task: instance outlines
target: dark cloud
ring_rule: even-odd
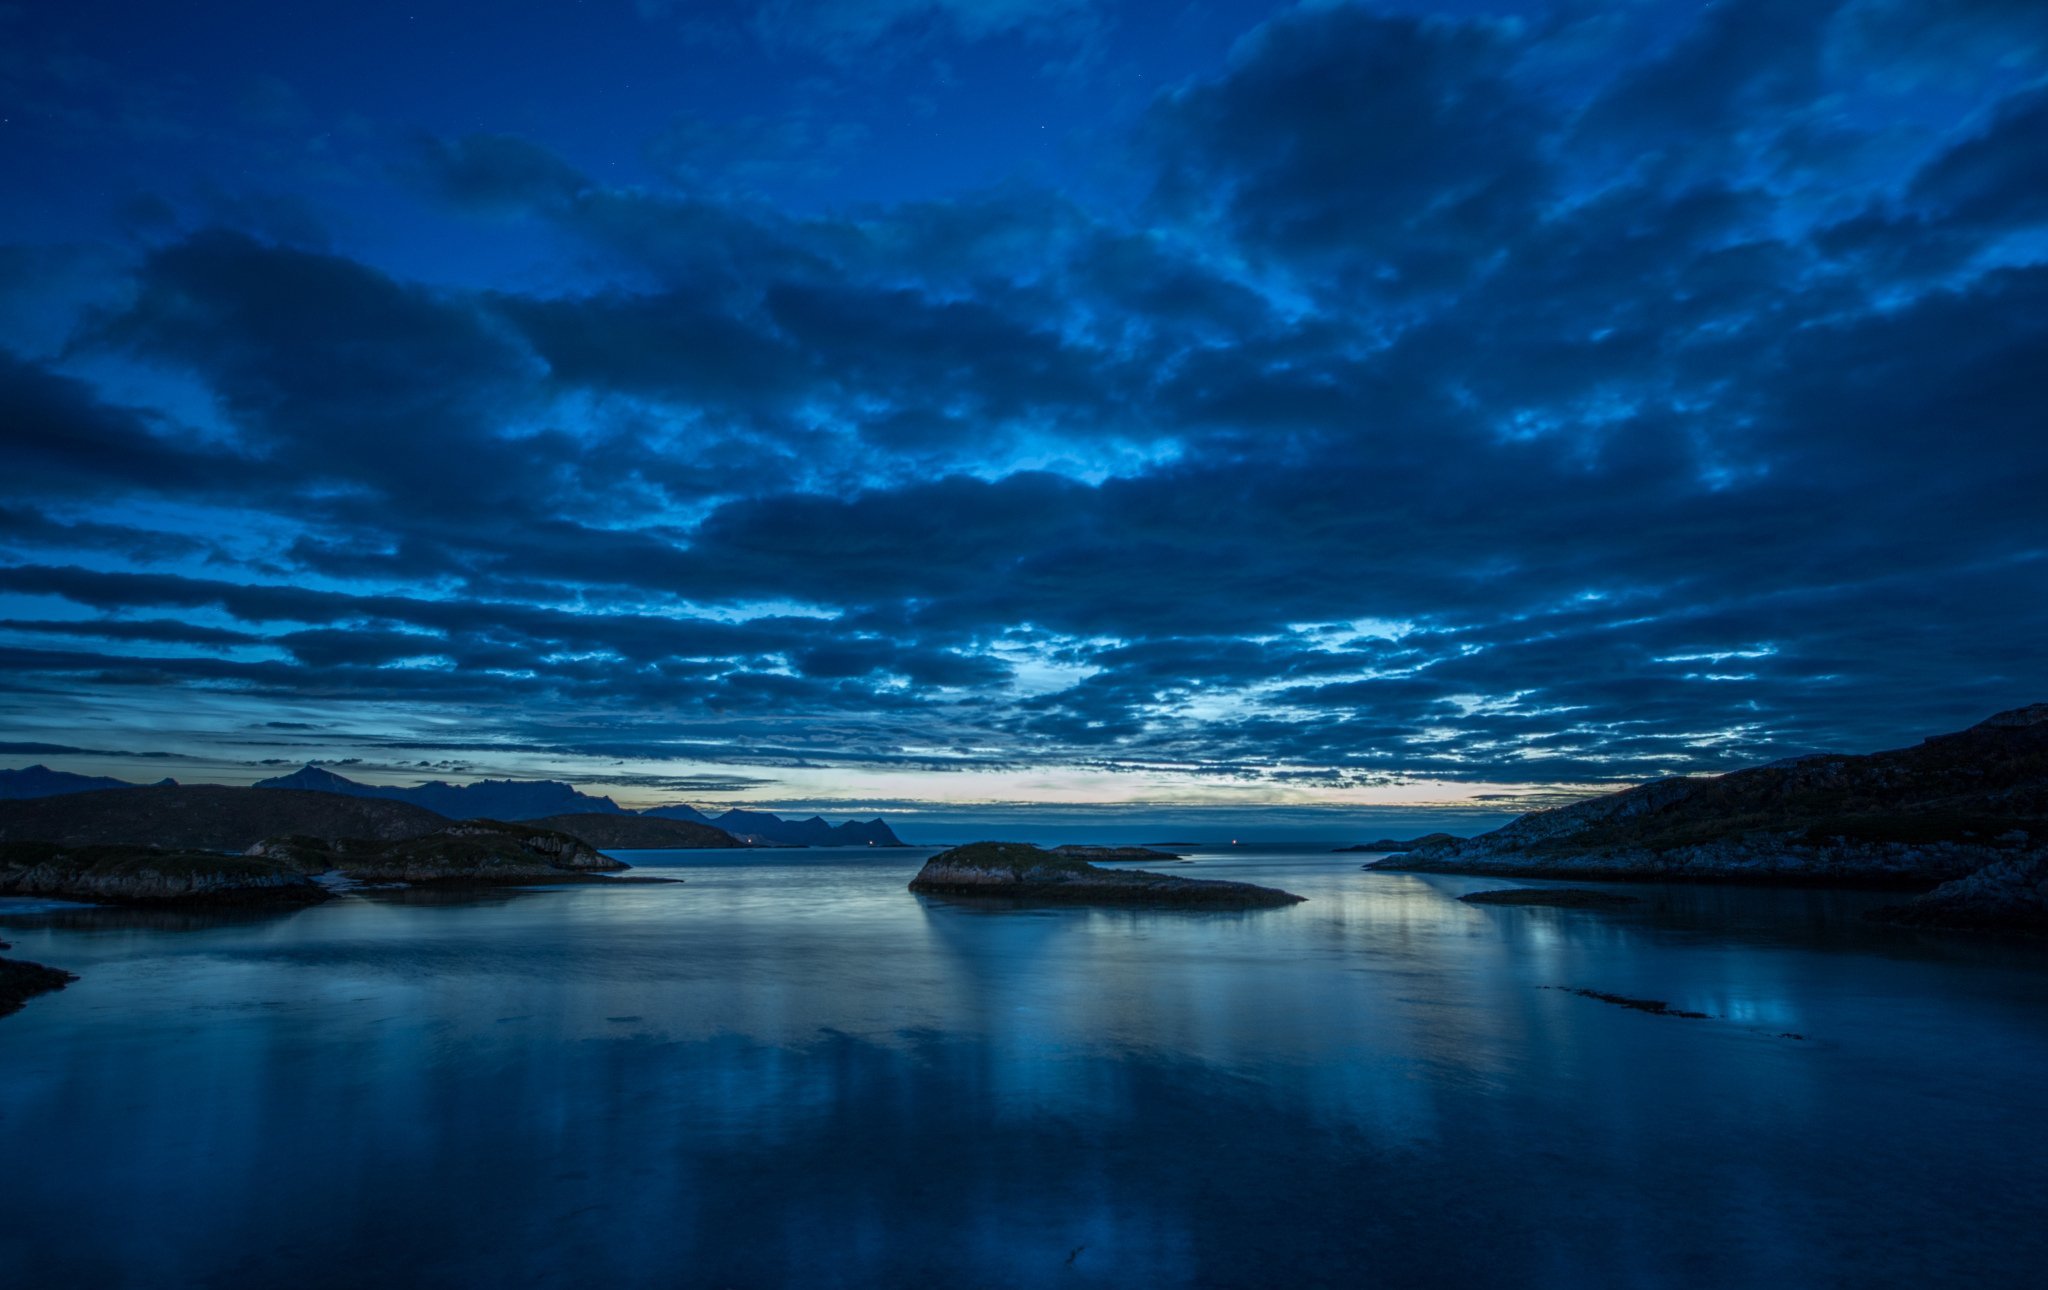
[[[1519,22],[1395,16],[1354,4],[1290,10],[1135,112],[1113,181],[1019,180],[949,196],[799,209],[762,197],[854,147],[810,107],[721,136],[694,117],[645,145],[658,182],[624,182],[511,133],[414,138],[396,167],[469,235],[544,254],[544,271],[422,280],[337,235],[324,251],[249,204],[215,203],[219,227],[125,250],[75,332],[0,363],[0,444],[15,492],[0,508],[0,546],[37,562],[0,566],[0,663],[20,686],[85,695],[185,694],[432,715],[463,740],[418,727],[382,732],[379,756],[541,754],[755,766],[1088,767],[1331,790],[1421,775],[1550,783],[1712,769],[1824,747],[1871,747],[2041,697],[2048,596],[2048,394],[2035,373],[2048,349],[2048,178],[2032,9],[1859,4],[1723,4]],[[839,6],[840,41],[910,28],[940,42],[1066,40],[1002,6]],[[2010,33],[1997,75],[1958,80],[1954,51]]]

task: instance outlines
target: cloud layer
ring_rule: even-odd
[[[369,236],[295,237],[249,203],[170,213],[126,238],[0,250],[1,654],[11,726],[55,745],[235,744],[271,709],[495,770],[531,757],[616,759],[620,775],[812,764],[914,774],[944,798],[947,770],[1061,768],[1226,781],[1289,799],[1412,778],[1555,785],[1717,769],[1818,747],[1866,748],[1944,729],[2048,693],[2048,175],[2048,26],[2031,5],[1734,2],[1713,6],[1577,6],[1451,19],[1350,4],[1284,11],[1246,30],[1227,57],[1146,91],[1074,168],[943,195],[837,206],[775,200],[673,158],[721,156],[716,128],[648,130],[654,178],[625,183],[514,128],[365,130],[349,172],[426,229],[548,266],[435,275]],[[780,8],[736,36],[836,64],[861,47],[1115,49],[1118,12],[1102,7],[891,3]],[[757,118],[733,136],[857,165],[868,130],[763,132]]]

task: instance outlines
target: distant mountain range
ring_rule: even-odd
[[[139,785],[113,777],[89,776],[53,770],[40,764],[18,769],[0,769],[0,800],[26,800],[101,789],[135,787]],[[168,778],[158,782],[158,786],[172,786],[176,782]]]
[[[608,797],[585,794],[563,781],[484,780],[463,786],[435,780],[410,787],[365,784],[310,764],[293,773],[256,782],[255,788],[319,793],[402,802],[450,819],[544,820],[550,817],[618,816],[623,820],[644,819],[711,825],[750,843],[790,846],[905,846],[883,820],[851,821],[835,826],[817,815],[803,821],[785,820],[771,813],[732,809],[714,818],[681,803],[640,812],[627,811]],[[72,774],[37,765],[17,770],[0,770],[0,800],[20,800],[141,786],[114,778]],[[175,786],[167,779],[155,787]],[[639,830],[651,836],[660,830]]]
[[[468,786],[431,781],[408,787],[363,784],[310,764],[288,775],[257,781],[253,787],[328,792],[347,796],[370,797],[409,802],[451,819],[487,818],[510,821],[534,819],[552,815],[627,813],[608,797],[587,795],[562,781],[482,780]]]

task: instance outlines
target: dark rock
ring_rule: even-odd
[[[1640,903],[1636,898],[1602,891],[1577,888],[1516,888],[1467,893],[1458,898],[1461,902],[1478,905],[1600,909],[1624,907]]]
[[[1289,905],[1305,899],[1281,890],[1239,882],[1191,879],[1140,871],[1099,869],[1083,860],[1062,856],[1028,844],[984,842],[954,848],[931,857],[908,886],[914,892],[954,896],[1007,898],[1066,903],[1156,905],[1207,908],[1242,909]]]
[[[1576,989],[1564,987],[1543,987],[1563,990],[1572,994],[1655,1015],[1692,1019],[1710,1019],[1710,1015],[1702,1012],[1671,1009],[1666,1001],[1633,998],[1611,993],[1582,988]],[[1782,1037],[1803,1038],[1789,1035]]]

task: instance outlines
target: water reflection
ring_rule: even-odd
[[[1350,861],[1303,854],[1202,860],[1215,874],[1275,882],[1312,897],[1296,908],[1228,915],[1080,909],[997,911],[906,894],[916,857],[692,864],[686,887],[570,889],[444,904],[354,899],[278,917],[154,925],[47,914],[0,917],[20,955],[76,969],[85,979],[0,1024],[0,1158],[20,1185],[0,1212],[0,1262],[25,1284],[1084,1284],[1499,1284],[2020,1281],[2048,1251],[2037,1217],[2048,1168],[2010,1144],[2025,1131],[2048,1038],[2042,957],[2007,946],[1937,947],[1859,923],[1856,899],[1721,890],[1656,892],[1625,913],[1466,907],[1453,897],[1484,882],[1360,873]],[[1541,986],[1595,987],[1713,1013],[1706,1023],[1637,1014]]]

